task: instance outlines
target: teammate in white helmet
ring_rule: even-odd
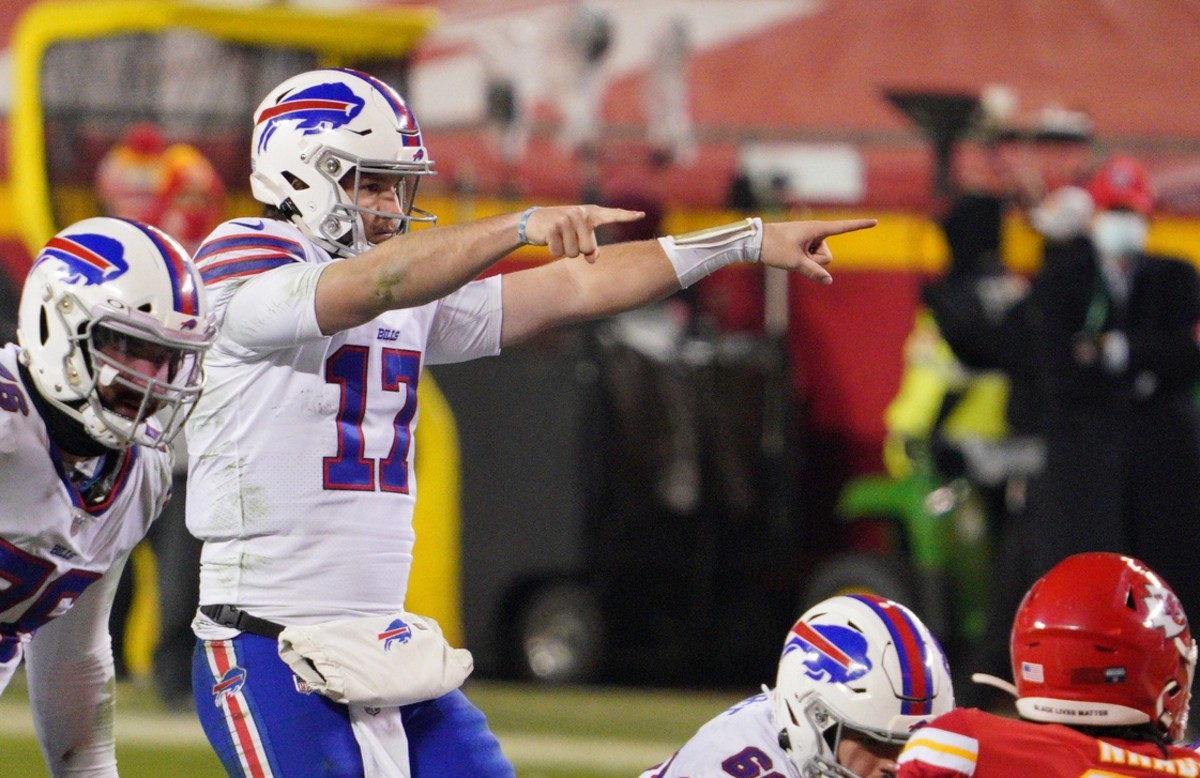
[[[878,778],[895,775],[898,755],[913,730],[954,707],[952,684],[946,659],[935,638],[911,611],[895,602],[874,595],[856,594],[828,598],[807,610],[787,634],[779,664],[775,688],[742,701],[702,726],[670,759],[644,772],[641,778],[727,778],[731,776]]]
[[[113,595],[128,554],[142,538],[170,496],[172,457],[168,444],[181,427],[203,385],[202,357],[216,335],[200,276],[184,250],[162,232],[135,222],[103,217],[83,220],[56,234],[35,258],[19,301],[17,343],[0,347],[0,566],[0,692],[8,685],[24,657],[38,741],[52,775],[117,775],[113,733],[114,669],[108,622]]]
[[[596,227],[641,218],[638,212],[587,205],[539,208],[452,226],[408,231],[412,222],[431,223],[434,217],[413,207],[417,185],[434,167],[414,116],[396,90],[368,74],[346,69],[324,69],[293,76],[268,94],[255,112],[252,151],[254,196],[268,207],[263,218],[236,218],[218,227],[196,253],[223,330],[209,362],[211,385],[188,426],[189,461],[188,528],[204,541],[194,689],[205,732],[231,775],[510,775],[512,769],[480,714],[459,691],[404,706],[341,705],[302,686],[277,653],[277,629],[402,612],[413,553],[414,457],[417,388],[423,366],[490,356],[550,326],[624,311],[667,296],[727,263],[761,261],[827,283],[828,236],[872,226],[873,220],[772,224],[750,219],[703,234],[597,248]],[[473,280],[509,253],[525,244],[545,245],[558,260],[521,272]]]

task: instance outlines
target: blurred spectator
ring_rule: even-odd
[[[178,143],[169,147],[163,154],[161,187],[157,194],[157,211],[152,222],[181,242],[191,254],[214,227],[224,219],[225,193],[224,186],[212,165],[198,150],[188,144]]]
[[[190,252],[224,217],[224,186],[210,162],[194,147],[185,143],[168,144],[158,128],[151,122],[142,122],[131,127],[117,144],[112,147],[98,165],[94,187],[104,215],[135,219],[159,227],[181,242]]]
[[[1030,300],[1033,315],[1027,342],[1037,356],[1036,375],[1047,449],[1045,473],[1032,484],[1027,523],[1023,528],[1027,584],[1066,555],[1087,550],[1111,550],[1138,556],[1175,584],[1185,609],[1200,610],[1200,581],[1192,570],[1190,552],[1200,537],[1200,418],[1191,393],[1200,374],[1200,350],[1195,339],[1200,317],[1200,277],[1189,262],[1144,253],[1153,199],[1147,172],[1136,159],[1118,156],[1106,161],[1087,185],[1095,206],[1086,238],[1047,244],[1045,265],[1035,282]]]
[[[928,458],[939,478],[947,481],[965,475],[972,475],[967,463],[968,451],[979,451],[979,445],[999,440],[1006,435],[1005,408],[1009,385],[1000,371],[973,371],[959,361],[941,334],[936,322],[928,309],[922,308],[917,312],[912,330],[906,339],[904,349],[904,366],[899,391],[885,411],[886,436],[884,458],[889,475],[902,479],[925,466],[921,460]],[[996,484],[990,483],[976,483],[980,489]]]
[[[163,157],[167,145],[158,127],[150,122],[142,122],[132,126],[101,160],[96,170],[95,187],[103,215],[134,219],[154,225],[160,206],[159,196],[164,178]]]
[[[688,68],[693,49],[692,35],[685,16],[676,15],[667,19],[663,27],[656,32],[652,41],[649,74],[645,81],[643,100],[646,118],[648,143],[663,161],[688,166],[695,161],[697,154],[695,133],[688,100]]]
[[[1002,238],[1006,216],[1021,212],[1048,241],[1067,241],[1084,233],[1092,202],[1084,190],[1064,185],[1079,180],[1091,152],[1090,125],[1076,114],[1069,128],[1052,116],[1056,123],[1042,122],[1028,130],[994,122],[984,126],[985,142],[956,158],[955,190],[940,221],[950,250],[950,266],[945,276],[926,286],[921,294],[940,334],[964,375],[954,401],[961,402],[968,388],[1004,412],[1003,437],[950,435],[956,446],[935,445],[942,471],[952,465],[954,454],[974,450],[972,482],[987,503],[993,561],[984,634],[957,669],[1003,675],[1008,664],[1007,629],[1034,574],[1015,574],[1027,560],[1022,515],[1026,507],[1029,484],[1044,465],[1040,393],[1037,387],[1037,361],[1030,343],[1034,328],[1027,279],[1008,270],[1002,259]],[[999,701],[993,689],[960,680],[959,686],[963,704],[984,707]]]
[[[904,346],[903,370],[899,390],[886,409],[884,459],[889,475],[918,501],[909,510],[927,513],[932,490],[955,497],[955,510],[972,510],[968,505],[979,506],[986,522],[969,558],[956,558],[943,583],[959,587],[973,569],[990,580],[1003,576],[988,575],[989,551],[997,545],[1008,518],[1010,484],[1038,465],[1038,451],[1022,438],[1014,437],[1006,414],[1011,394],[1009,377],[993,365],[973,366],[961,359],[939,325],[944,320],[953,333],[960,329],[973,334],[983,329],[978,320],[1002,315],[1025,293],[1025,280],[1006,272],[998,256],[1000,200],[963,196],[942,224],[951,251],[948,272],[923,288],[924,305],[919,307]],[[966,606],[955,615],[964,620],[953,630],[944,629],[950,650],[961,658],[963,651],[973,650],[981,628],[966,592],[959,591],[952,600]],[[966,327],[957,321],[965,311],[971,312]]]

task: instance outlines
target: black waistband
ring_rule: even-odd
[[[218,624],[276,640],[284,628],[283,626],[247,613],[234,606],[225,604],[201,605],[199,611]]]

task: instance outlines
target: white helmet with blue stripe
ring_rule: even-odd
[[[915,728],[954,708],[953,691],[947,660],[936,639],[908,608],[876,595],[854,594],[829,598],[808,609],[790,630],[785,641],[773,693],[773,708],[783,747],[804,776],[858,777],[838,762],[839,745],[849,730],[883,744],[903,745]]]
[[[29,371],[43,399],[81,425],[92,438],[108,448],[125,448],[135,443],[165,449],[181,428],[204,385],[203,356],[217,332],[200,277],[187,252],[164,232],[138,222],[108,217],[85,218],[56,234],[37,255],[25,281],[19,306],[18,333],[22,362]],[[101,398],[102,394],[120,399],[120,408]]]
[[[435,217],[412,206],[419,177],[434,172],[415,117],[395,89],[374,77],[352,69],[320,69],[299,74],[278,85],[259,105],[254,116],[251,187],[255,199],[276,208],[310,238],[337,256],[352,256],[370,248],[360,214],[364,212],[396,219],[395,232],[406,232],[413,221],[434,222]],[[359,208],[357,204],[360,177],[366,174],[386,175],[395,181],[402,215]]]

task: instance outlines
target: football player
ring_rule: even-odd
[[[1080,776],[1139,777],[1200,774],[1200,761],[1193,750],[1176,745],[1185,735],[1197,649],[1185,613],[1171,587],[1137,559],[1108,552],[1090,552],[1067,557],[1032,586],[1018,610],[1011,635],[1011,655],[1018,720],[967,708],[952,711],[913,735],[900,758],[900,778],[946,778],[1037,775],[1046,778],[1076,778]]]
[[[702,726],[670,759],[644,772],[641,778],[693,778],[741,776],[876,778],[893,775],[900,750],[914,729],[953,708],[953,690],[947,661],[940,647],[923,623],[906,607],[876,595],[856,594],[832,597],[806,610],[787,635],[779,663],[775,688],[744,700]]]
[[[36,257],[25,282],[19,305],[18,343],[0,348],[0,559],[0,691],[6,687],[24,657],[39,744],[51,774],[117,775],[112,729],[114,666],[107,621],[113,595],[128,553],[142,539],[170,496],[172,456],[169,448],[203,386],[202,357],[216,335],[202,282],[187,253],[162,231],[131,221],[101,217],[83,220],[57,234]]]
[[[209,364],[211,386],[187,426],[190,452],[188,526],[204,543],[194,692],[206,733],[230,774],[300,775],[322,764],[335,774],[511,775],[512,771],[480,713],[458,692],[411,705],[365,708],[302,692],[276,650],[277,629],[402,611],[414,551],[413,508],[417,493],[413,469],[417,388],[423,366],[490,356],[550,326],[624,311],[660,299],[730,262],[764,262],[827,283],[828,236],[872,226],[874,220],[764,224],[754,218],[700,235],[597,247],[596,227],[641,218],[640,212],[586,205],[537,208],[459,225],[409,231],[412,224],[432,225],[434,217],[414,206],[415,191],[434,166],[415,117],[395,89],[366,73],[326,68],[293,76],[267,94],[254,115],[252,191],[265,206],[264,216],[227,220],[197,250],[197,261],[223,328]],[[544,245],[560,260],[520,272],[473,280],[509,253],[525,244]]]

